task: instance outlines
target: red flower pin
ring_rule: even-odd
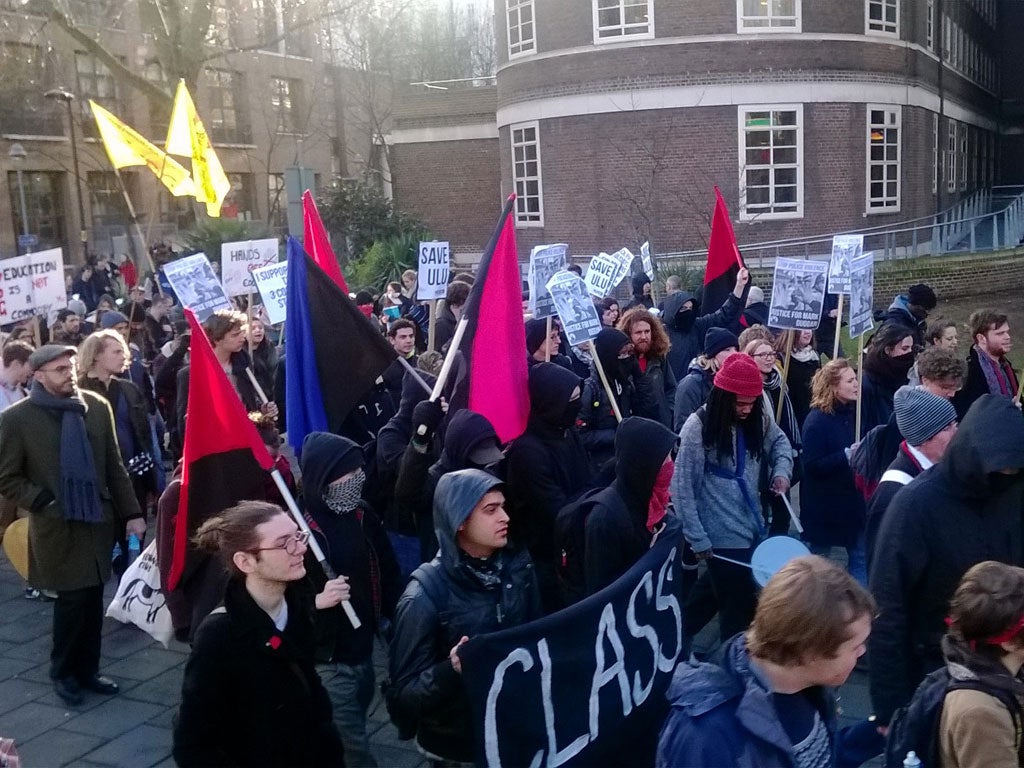
[[[274,635],[268,640],[267,645],[273,649],[273,650],[277,650],[280,646],[282,641],[281,637]]]

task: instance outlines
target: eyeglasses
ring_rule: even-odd
[[[298,554],[299,547],[306,545],[310,537],[310,533],[306,531],[297,531],[294,535],[290,537],[282,544],[276,546],[252,549],[248,551],[254,553],[264,551],[280,550],[283,549],[287,554],[292,555]]]
[[[763,352],[761,353],[753,354],[752,357],[762,359],[774,359],[777,355],[773,352]]]

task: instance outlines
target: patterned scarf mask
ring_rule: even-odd
[[[324,494],[324,501],[328,508],[337,514],[347,514],[356,508],[360,500],[366,478],[364,470],[360,468],[346,480],[340,482],[336,481],[328,485]]]

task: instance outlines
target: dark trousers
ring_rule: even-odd
[[[707,560],[709,578],[719,608],[720,636],[723,641],[747,629],[754,616],[756,604],[756,590],[751,569],[715,558]],[[753,549],[714,549],[714,553],[749,564]]]
[[[87,679],[98,673],[99,667],[103,613],[103,585],[97,585],[88,588],[58,592],[53,611],[53,644],[50,675],[53,679],[74,678],[80,680]]]

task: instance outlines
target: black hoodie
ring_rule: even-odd
[[[512,443],[507,454],[508,510],[515,539],[526,544],[537,568],[542,590],[546,597],[557,598],[557,588],[554,582],[554,523],[559,509],[590,485],[592,476],[588,455],[580,439],[572,410],[567,408],[571,393],[583,383],[576,375],[553,363],[540,363],[529,370],[530,416],[526,432]]]
[[[653,299],[650,294],[645,295],[643,291],[644,286],[652,282],[649,276],[642,272],[634,275],[631,280],[633,300],[622,310],[625,311],[637,306],[642,306],[650,310],[654,305]]]
[[[721,307],[711,313],[697,317],[698,309],[694,295],[684,290],[664,298],[662,316],[671,344],[667,358],[677,380],[681,380],[686,374],[691,361],[701,353],[705,336],[708,329],[715,327],[729,328],[738,320],[743,310],[744,299],[740,299],[731,293]],[[683,305],[689,301],[694,301],[694,307],[691,314],[686,314],[683,310]]]
[[[629,569],[650,547],[652,535],[646,526],[650,499],[658,473],[675,444],[678,437],[664,425],[649,419],[633,417],[623,420],[615,439],[615,479],[610,487],[615,493],[601,496],[604,500],[593,508],[586,518],[584,561],[587,595],[592,594],[611,583]]]
[[[377,515],[363,502],[352,512],[341,514],[332,511],[324,501],[324,493],[329,483],[363,464],[362,449],[349,439],[327,433],[316,432],[308,434],[302,445],[301,467],[303,479],[303,502],[310,526],[334,571],[347,577],[351,590],[351,604],[363,625],[354,630],[340,607],[317,613],[319,643],[318,658],[352,665],[365,661],[372,655],[374,636],[381,616],[391,618],[403,586],[398,565],[389,540]],[[327,580],[321,568],[313,567],[308,569],[319,590]]]
[[[971,566],[988,559],[1018,566],[1024,565],[1021,524],[1024,505],[1024,476],[998,475],[1001,469],[1024,469],[1024,418],[1008,399],[985,394],[969,410],[941,461],[895,495],[881,524],[872,563],[870,586],[880,609],[869,642],[872,701],[880,722],[887,724],[894,710],[908,702],[922,677],[943,664],[940,644],[950,599],[961,577]]]

